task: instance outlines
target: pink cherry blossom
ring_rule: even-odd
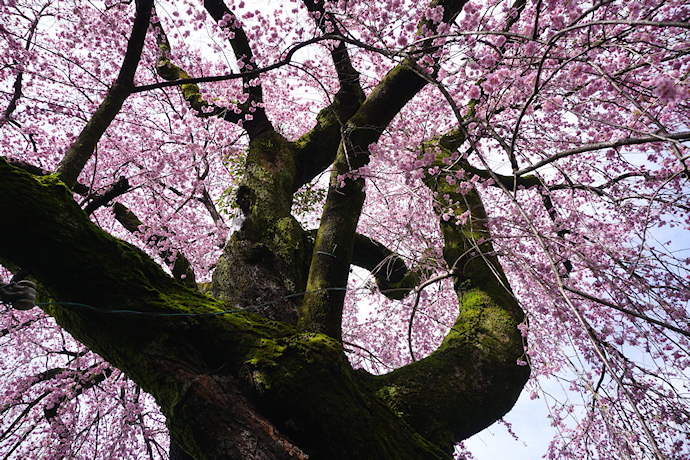
[[[244,220],[236,195],[244,176],[251,132],[261,122],[296,146],[325,115],[322,109],[342,103],[343,69],[334,64],[344,49],[361,85],[362,98],[371,97],[392,69],[410,68],[426,82],[381,130],[366,152],[367,164],[332,177],[341,192],[357,177],[365,180],[366,199],[356,229],[396,253],[422,283],[449,272],[462,282],[444,258],[444,235],[438,221],[467,228],[475,218],[464,202],[476,190],[484,204],[491,245],[526,319],[518,328],[525,340],[525,355],[517,363],[532,370],[526,391],[546,402],[556,434],[546,454],[548,458],[687,458],[690,454],[690,378],[690,238],[690,127],[690,59],[689,4],[683,1],[531,2],[469,1],[451,22],[440,2],[342,0],[271,3],[259,10],[228,0],[228,12],[216,23],[199,2],[183,3],[161,0],[156,6],[129,94],[80,173],[74,199],[85,209],[124,178],[128,189],[94,209],[89,218],[103,230],[137,246],[172,274],[171,261],[184,254],[198,283],[209,282],[229,236]],[[156,401],[124,374],[73,338],[42,310],[19,311],[0,305],[0,454],[7,458],[168,458],[169,436]],[[0,2],[0,156],[28,168],[54,172],[119,77],[134,19],[135,2],[66,0]],[[439,348],[459,313],[455,280],[446,277],[397,301],[382,294],[369,271],[355,269],[348,280],[342,322],[343,342],[352,366],[383,375]],[[320,227],[332,160],[294,193],[292,213],[307,231]],[[116,203],[134,212],[140,221],[134,233],[115,218]],[[564,394],[543,393],[541,383],[549,379],[563,382]],[[176,86],[166,83],[166,71],[182,70],[171,80],[206,79]],[[439,193],[428,185],[430,175],[453,188]],[[342,119],[341,149],[347,151],[349,119]],[[469,259],[483,259],[482,241],[468,251]],[[6,282],[14,275],[8,262],[0,275]],[[196,107],[185,93],[197,87]]]

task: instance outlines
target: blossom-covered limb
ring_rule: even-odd
[[[477,190],[459,190],[453,181],[448,181],[442,173],[426,174],[425,182],[440,198],[439,211],[452,204],[459,218],[440,218],[444,241],[443,256],[455,279],[454,284],[459,303],[459,315],[440,347],[428,357],[381,376],[371,377],[372,384],[381,398],[427,438],[439,443],[451,443],[459,441],[487,427],[510,410],[515,403],[530,374],[529,368],[518,364],[525,356],[525,342],[517,326],[524,322],[524,314],[513,294],[492,246],[490,233],[487,226],[487,214]],[[450,133],[425,146],[438,152],[432,166],[437,168],[448,165],[442,160],[452,157],[455,148],[462,143],[463,137],[457,133]],[[461,166],[456,162],[451,169],[458,170]]]
[[[103,101],[64,156],[56,170],[62,177],[66,184],[73,186],[76,182],[84,166],[91,157],[98,141],[120,110],[125,100],[130,94],[134,86],[134,75],[138,66],[150,21],[153,2],[152,0],[138,0],[136,4],[136,13],[124,58],[117,78],[107,92]]]
[[[196,289],[195,274],[188,259],[180,251],[172,251],[169,247],[159,251],[159,255],[169,267],[175,279],[186,286],[192,289]],[[147,228],[135,214],[123,204],[119,203],[114,203],[113,207],[113,212],[117,221],[126,229],[131,233],[145,235],[147,232]],[[157,235],[152,235],[147,240],[147,244],[153,246],[164,245],[165,238]]]
[[[156,71],[159,76],[167,81],[172,81],[181,82],[179,86],[183,98],[196,113],[200,117],[218,116],[230,122],[235,123],[242,119],[243,115],[242,110],[237,113],[232,110],[212,104],[205,100],[197,83],[185,83],[180,81],[189,80],[191,77],[186,71],[171,61],[169,55],[171,48],[168,38],[163,29],[163,25],[159,22],[155,27],[156,41],[158,47],[160,51],[160,55],[156,63]]]
[[[346,45],[343,41],[340,41],[330,49],[331,57],[337,73],[340,85],[339,92],[340,93],[358,97],[363,95],[359,79],[359,72],[354,68],[348,51]],[[312,15],[318,28],[325,34],[343,35],[342,24],[339,24],[337,16],[326,10],[324,3],[305,0],[302,3]]]
[[[19,101],[22,95],[22,82],[24,75],[24,71],[19,71],[16,75],[14,83],[12,85],[12,95],[8,104],[0,118],[0,127],[6,123],[11,123],[17,125],[16,121],[12,120],[11,115],[16,110],[18,101]],[[29,28],[25,46],[27,50],[31,48],[34,35],[39,22],[47,6],[47,5],[41,8],[37,13]]]
[[[354,68],[345,42],[341,40],[330,51],[331,56],[338,78],[340,86],[329,105],[318,113],[316,126],[297,141],[296,161],[298,174],[296,178],[295,191],[328,167],[335,159],[346,123],[356,112],[364,100],[365,96],[360,84],[358,71]],[[323,3],[313,2],[307,0],[303,2],[312,14],[320,30],[325,34],[332,34],[343,37],[343,32],[334,15],[327,12]]]
[[[240,69],[253,70],[257,65],[256,60],[247,36],[239,20],[227,6],[223,0],[204,0],[204,7],[213,18],[228,34],[228,39],[237,58]],[[243,125],[251,139],[264,132],[273,130],[272,124],[266,115],[263,98],[263,91],[260,76],[243,77],[244,92],[250,97],[241,105],[242,111],[251,116],[245,118]]]

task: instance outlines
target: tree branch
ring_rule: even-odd
[[[338,342],[321,334],[312,334],[244,312],[199,316],[193,314],[219,312],[227,307],[177,284],[141,251],[110,236],[91,223],[72,198],[71,192],[53,176],[36,178],[0,159],[0,214],[6,217],[0,229],[0,259],[21,265],[60,299],[67,299],[70,303],[43,307],[78,340],[116,366],[154,397],[167,417],[172,439],[193,457],[233,458],[305,456],[302,445],[317,458],[349,459],[370,456],[376,458],[448,458],[441,450],[424,440],[358,384]],[[150,313],[168,313],[174,316],[146,316]],[[93,308],[85,309],[74,303],[85,304]],[[132,314],[107,312],[127,310]]]
[[[0,128],[7,122],[12,122],[11,115],[16,109],[18,100],[21,98],[21,92],[22,84],[23,72],[19,71],[17,74],[15,81],[13,85],[13,94],[10,101],[1,118],[0,119]]]
[[[9,158],[5,160],[10,164],[23,170],[35,176],[46,176],[50,174],[50,172],[46,171],[39,167],[24,161]],[[80,196],[88,198],[91,192],[91,188],[81,183],[77,182],[72,188],[73,191]]]
[[[353,252],[352,264],[368,270],[373,274],[380,292],[389,298],[399,300],[405,297],[413,288],[419,284],[420,275],[409,270],[403,259],[397,254],[389,249],[379,242],[369,237],[356,233],[355,238]]]
[[[155,29],[157,45],[161,52],[156,64],[156,71],[159,76],[165,80],[169,81],[178,82],[182,96],[192,109],[196,111],[196,115],[204,118],[214,116],[220,117],[231,123],[236,123],[243,118],[244,113],[241,110],[240,113],[212,104],[204,100],[199,87],[196,83],[179,83],[192,79],[190,75],[180,67],[170,61],[168,54],[171,50],[170,44],[160,22]]]
[[[367,377],[380,398],[424,436],[444,446],[466,438],[491,424],[504,415],[512,408],[529,376],[529,367],[516,364],[524,355],[524,341],[517,327],[524,319],[524,315],[513,295],[491,244],[490,235],[486,225],[486,212],[476,189],[463,194],[457,192],[457,186],[449,184],[442,174],[431,175],[427,172],[424,179],[426,185],[440,197],[447,195],[459,212],[466,216],[465,221],[439,219],[444,239],[443,255],[451,274],[455,276],[455,288],[459,302],[459,317],[439,348],[428,357],[385,375]],[[451,156],[464,137],[452,132],[435,142],[427,144],[426,148],[441,149],[432,167],[444,165],[443,159]]]
[[[230,32],[229,40],[241,69],[252,70],[257,64],[247,36],[239,20],[222,0],[204,0],[204,7],[218,24],[222,21],[227,24],[221,27]],[[263,132],[275,130],[265,112],[263,105],[263,93],[260,81],[260,76],[243,76],[244,92],[250,97],[242,106],[243,112],[251,114],[251,118],[244,121],[243,125],[251,139],[255,138]]]
[[[416,70],[414,61],[408,58],[391,70],[373,90],[356,113],[345,126],[331,176],[328,194],[315,244],[307,286],[307,293],[301,306],[299,324],[308,329],[322,332],[340,340],[344,292],[339,290],[332,291],[324,288],[345,287],[349,273],[348,267],[352,260],[354,237],[364,198],[364,179],[350,176],[369,161],[368,146],[377,141],[387,126],[405,105],[428,83]],[[453,1],[431,1],[431,7],[443,6],[443,23],[451,23],[465,4],[465,0]],[[423,19],[422,24],[427,26],[433,35],[439,26]]]
[[[567,291],[571,292],[581,297],[608,307],[623,313],[627,315],[632,316],[660,327],[668,329],[678,333],[687,337],[690,337],[690,330],[684,330],[665,322],[657,320],[648,316],[617,305],[613,303],[586,293],[580,290],[564,285],[563,288]]]
[[[92,155],[99,140],[120,110],[125,100],[131,93],[134,86],[134,75],[140,59],[144,41],[149,24],[154,0],[137,0],[136,5],[136,13],[125,55],[118,77],[107,92],[105,98],[63,158],[56,169],[56,173],[60,174],[65,183],[71,187],[75,184],[83,168]]]
[[[238,73],[233,73],[204,77],[196,77],[185,79],[181,79],[137,86],[133,88],[132,93],[142,92],[185,84],[193,84],[223,81],[253,77],[257,77],[263,73],[277,69],[290,63],[294,55],[301,49],[318,42],[337,39],[342,39],[341,37],[331,36],[319,36],[304,41],[297,44],[288,50],[283,58],[273,63],[260,68],[255,68]]]
[[[175,255],[170,249],[166,249],[157,253],[166,263],[170,268],[174,278],[184,285],[191,289],[197,288],[194,272],[188,259],[179,250]],[[117,221],[127,230],[131,233],[140,235],[145,232],[146,227],[133,212],[121,203],[114,203],[113,208],[113,212]],[[156,246],[165,240],[165,238],[157,235],[152,235],[146,243],[149,245]]]
[[[414,320],[419,304],[421,297],[421,293],[423,289],[430,285],[448,278],[456,276],[453,268],[449,272],[434,277],[427,280],[416,289],[416,294],[414,303],[410,315],[407,334],[407,341],[411,358],[413,362],[417,360],[414,352],[412,340],[412,335]]]
[[[297,148],[295,160],[297,171],[295,190],[310,181],[329,166],[335,159],[346,123],[356,112],[360,108],[365,96],[360,84],[359,75],[352,64],[345,40],[339,40],[335,48],[330,49],[331,57],[338,76],[340,87],[331,104],[320,112],[317,117],[317,124],[311,131],[300,138],[295,144]],[[319,12],[319,19],[314,16],[318,26],[325,35],[332,34],[339,36],[344,36],[334,15],[326,11],[323,3],[307,0],[302,2],[311,13]]]
[[[89,374],[85,381],[81,381],[89,371],[97,366],[93,364],[90,368],[74,371],[72,378],[79,387],[75,390],[72,397],[77,397],[82,394],[84,390],[87,390],[101,383],[112,374],[113,369],[109,367],[95,374]],[[67,400],[67,396],[63,395],[49,408],[44,408],[44,416],[49,420],[58,416],[58,412],[61,404]],[[43,373],[36,378],[44,380],[55,378],[55,376],[66,371],[66,369],[61,369],[57,368]]]
[[[614,141],[588,144],[575,148],[562,151],[551,156],[532,165],[516,171],[515,176],[518,177],[533,171],[543,166],[562,158],[585,152],[631,145],[638,145],[647,143],[685,141],[690,140],[690,131],[659,135],[653,135],[638,137],[630,137],[621,139]]]
[[[128,180],[124,177],[120,177],[117,181],[108,188],[105,192],[92,196],[84,208],[85,214],[90,215],[94,211],[100,207],[106,205],[115,198],[129,191],[130,189]]]
[[[9,103],[2,116],[0,119],[0,128],[7,122],[11,122],[17,125],[11,118],[12,113],[16,110],[17,104],[22,94],[22,82],[24,71],[18,71],[13,87],[13,93]],[[29,50],[31,46],[35,32],[42,14],[48,6],[46,3],[38,12],[29,29],[24,49]]]
[[[337,73],[340,86],[338,94],[341,97],[353,97],[360,102],[364,95],[360,85],[359,74],[352,64],[345,42],[340,40],[336,46],[330,49],[331,57]],[[315,20],[318,28],[325,34],[332,34],[344,36],[340,29],[340,25],[335,15],[325,10],[325,3],[308,0],[302,2],[310,13],[318,13],[318,16],[313,14]],[[344,122],[350,117],[342,117]]]

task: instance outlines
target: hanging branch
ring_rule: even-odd
[[[420,301],[422,291],[428,286],[442,280],[457,276],[457,274],[452,268],[448,273],[442,274],[434,277],[421,284],[415,291],[416,292],[415,299],[411,312],[408,324],[407,339],[410,355],[413,362],[416,362],[417,360],[414,354],[412,343],[412,333],[413,323]]]

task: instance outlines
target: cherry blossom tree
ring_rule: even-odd
[[[679,458],[690,455],[689,196],[690,5],[678,0],[565,2],[561,0],[299,1],[258,3],[239,1],[0,0],[0,274],[7,283],[29,280],[37,285],[37,308],[7,299],[0,311],[0,453],[6,458],[470,458],[460,442],[504,417],[523,390],[546,401],[557,434],[549,448],[549,458]],[[559,380],[567,391],[561,397],[541,390],[545,379]]]

